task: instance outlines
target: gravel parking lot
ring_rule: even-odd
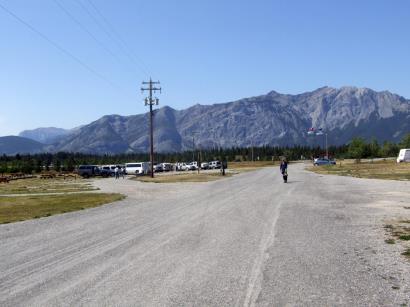
[[[291,164],[289,171],[289,184],[282,183],[278,168],[266,168],[207,183],[146,183],[123,179],[96,179],[93,183],[104,192],[122,193],[128,195],[125,200],[100,207],[36,220],[0,225],[0,306],[256,306],[391,306],[410,305],[410,263],[400,254],[402,247],[398,244],[390,245],[385,243],[384,221],[399,218],[410,218],[409,202],[410,196],[410,182],[389,181],[320,175],[306,171],[303,164]]]

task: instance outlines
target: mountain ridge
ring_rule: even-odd
[[[28,154],[39,153],[45,150],[45,145],[38,142],[34,140],[28,138],[17,136],[5,136],[0,138],[0,153],[8,155],[23,154]]]
[[[311,127],[322,128],[327,131],[330,145],[343,145],[357,135],[368,139],[373,137],[380,141],[398,141],[406,132],[410,132],[410,101],[399,95],[386,91],[376,92],[371,89],[348,86],[337,88],[325,86],[312,91],[293,95],[271,91],[263,95],[250,97],[228,102],[205,105],[197,104],[179,111],[167,105],[154,111],[154,149],[159,152],[169,152],[193,149],[193,140],[196,146],[205,148],[216,147],[278,145],[314,145],[319,143],[318,138],[307,137],[306,130]],[[125,116],[116,114],[106,115],[63,136],[45,148],[51,151],[72,151],[98,153],[146,152],[149,146],[148,129],[148,113]]]

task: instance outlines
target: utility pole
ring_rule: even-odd
[[[193,148],[192,151],[193,149],[192,158],[193,156],[192,161],[193,163],[195,160],[196,147],[195,146],[195,134],[198,134],[198,131],[193,131],[192,134],[192,144]],[[199,174],[200,164],[200,160],[199,162],[200,156],[199,158],[199,153],[198,153],[196,162],[197,161],[198,172]]]
[[[251,152],[252,162],[254,162],[254,147],[253,140],[252,138],[252,143]]]
[[[160,84],[160,82],[158,81],[152,81],[150,77],[150,79],[148,82],[142,82],[143,86],[148,84],[148,87],[141,87],[141,92],[144,93],[144,91],[149,91],[149,96],[145,98],[145,106],[149,105],[150,109],[150,157],[151,165],[150,169],[152,179],[154,176],[154,158],[153,137],[153,104],[158,105],[159,103],[159,99],[155,97],[154,99],[153,97],[153,93],[155,93],[159,90],[161,94],[161,87],[155,87],[156,84]]]
[[[195,161],[195,138],[194,140],[195,134],[194,136],[195,132],[193,132],[192,141],[192,151],[193,149],[192,157],[192,161]]]
[[[201,147],[199,147],[198,156],[198,175],[200,172],[201,166],[202,156]]]

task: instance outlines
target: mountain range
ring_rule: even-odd
[[[176,110],[168,106],[155,110],[154,121],[154,140],[155,152],[172,152],[192,149],[194,145],[202,148],[244,146],[283,145],[314,145],[323,144],[323,137],[308,136],[307,131],[310,127],[320,128],[327,133],[329,144],[334,145],[347,144],[353,137],[374,138],[380,142],[387,141],[398,142],[405,134],[410,132],[410,101],[401,96],[386,91],[378,92],[367,88],[347,87],[337,88],[323,87],[316,90],[296,95],[282,94],[272,91],[264,95],[246,98],[231,102],[209,105],[195,105],[183,110]],[[43,144],[41,150],[53,152],[60,151],[111,154],[129,152],[147,152],[149,146],[148,123],[148,113],[129,116],[107,115],[87,125],[69,130],[54,128],[40,128],[33,130],[24,131],[19,135]],[[14,153],[22,147],[10,148],[0,139],[0,152]]]

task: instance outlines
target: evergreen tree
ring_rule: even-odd
[[[376,139],[373,139],[368,145],[366,151],[369,157],[373,158],[380,157],[380,147]]]
[[[403,138],[399,144],[400,148],[403,149],[409,149],[410,147],[410,133],[407,133]]]
[[[385,141],[381,149],[381,153],[382,157],[392,157],[397,156],[399,149],[397,145],[391,142]]]
[[[364,157],[366,144],[364,140],[363,139],[358,137],[359,138],[354,138],[351,142],[349,146],[348,153],[349,156],[354,159],[360,159]]]

